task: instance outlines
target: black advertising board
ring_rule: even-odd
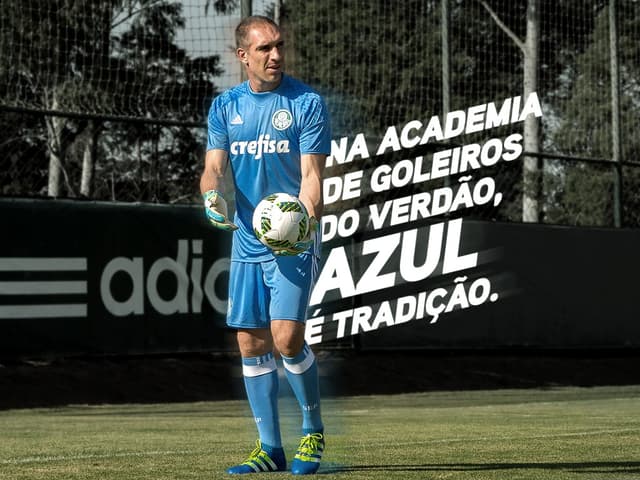
[[[354,338],[363,349],[635,348],[640,347],[640,304],[636,298],[635,272],[640,271],[640,231],[629,229],[597,229],[480,221],[454,218],[370,231],[325,243],[319,278],[311,295],[306,338],[310,345],[349,344]],[[4,199],[0,201],[2,228],[0,239],[0,358],[33,356],[145,354],[234,350],[225,321],[231,234],[210,228],[199,206],[166,206],[54,200]]]
[[[0,354],[4,356],[119,353],[147,353],[223,349],[224,317],[226,306],[230,236],[209,227],[200,207],[140,205],[50,200],[4,200],[0,203],[3,230],[0,236]]]

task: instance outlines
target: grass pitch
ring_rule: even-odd
[[[506,479],[549,479],[640,479],[640,386],[624,387],[572,388],[429,393],[325,399],[323,409],[327,433],[327,451],[319,475],[326,479],[454,479],[459,480]],[[230,477],[224,473],[227,466],[243,460],[251,450],[257,434],[245,402],[229,401],[180,404],[81,406],[56,408],[0,411],[0,479],[23,480],[217,479]],[[299,416],[292,399],[281,400],[283,435],[289,458],[297,445]],[[289,478],[289,473],[263,474],[260,478]]]

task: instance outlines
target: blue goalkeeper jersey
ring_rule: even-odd
[[[320,95],[303,83],[284,74],[281,83],[275,90],[257,93],[250,89],[248,81],[224,92],[214,99],[208,115],[208,134],[207,149],[221,149],[228,152],[234,180],[236,207],[234,222],[239,228],[234,234],[231,258],[238,261],[257,262],[274,258],[271,251],[260,242],[253,233],[252,218],[255,207],[266,195],[279,192],[299,196],[301,181],[301,154],[308,153],[329,155],[330,151],[330,130],[327,109]],[[319,235],[314,247],[319,251],[320,241]]]

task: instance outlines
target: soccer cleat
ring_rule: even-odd
[[[316,473],[319,468],[320,462],[325,446],[324,435],[321,433],[312,433],[302,437],[298,450],[293,460],[291,469],[292,474],[303,475]]]
[[[249,456],[249,458],[241,464],[230,467],[227,471],[228,474],[242,474],[266,472],[281,471],[286,470],[286,459],[282,448],[273,448],[270,454],[263,449],[260,440],[256,440],[256,447]]]

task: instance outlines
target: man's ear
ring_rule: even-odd
[[[237,48],[236,53],[237,58],[243,63],[247,64],[248,63],[248,59],[247,52],[244,48]]]

